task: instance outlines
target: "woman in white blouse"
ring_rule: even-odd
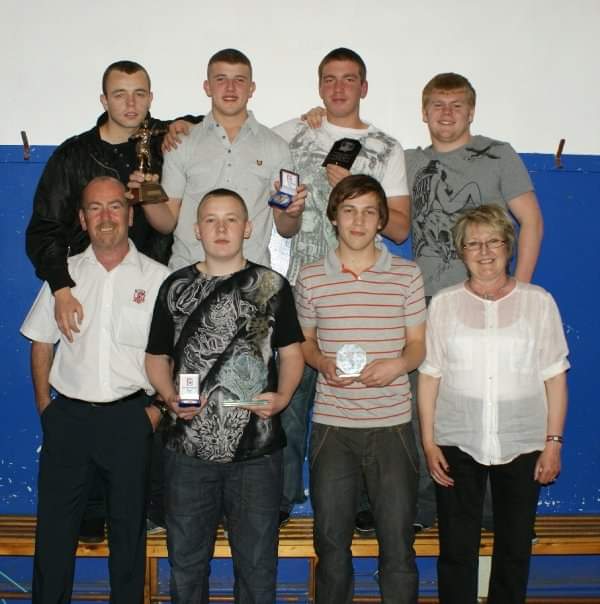
[[[436,484],[440,546],[438,565],[438,590],[441,604],[475,604],[477,600],[477,573],[483,499],[488,475],[491,481],[495,536],[488,604],[525,603],[532,535],[540,487],[556,479],[561,467],[560,455],[567,402],[566,370],[568,350],[558,310],[552,296],[540,287],[515,281],[507,272],[515,241],[513,224],[503,209],[493,204],[472,210],[459,219],[454,229],[455,247],[467,267],[469,280],[441,291],[432,299],[427,322],[427,356],[419,370],[418,399],[423,445],[430,474]]]

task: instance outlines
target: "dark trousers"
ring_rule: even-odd
[[[37,525],[32,592],[32,604],[66,604],[71,602],[75,557],[80,524],[96,471],[104,482],[108,516],[108,535],[110,548],[109,565],[112,604],[137,604],[143,601],[145,564],[145,510],[147,469],[153,427],[145,411],[146,396],[142,395],[122,402],[101,406],[60,396],[47,407],[41,417],[43,440],[39,466]]]
[[[441,447],[450,467],[450,474],[455,482],[453,487],[447,488],[436,485],[440,547],[440,555],[438,561],[438,589],[441,604],[475,604],[477,600],[478,559],[484,496],[488,475],[490,479],[495,530],[490,582],[487,603],[492,604],[521,604],[525,602],[531,550],[531,540],[540,487],[539,483],[533,480],[534,468],[540,453],[535,452],[522,455],[507,464],[488,466],[480,465],[469,455],[456,447]]]
[[[387,428],[359,429],[334,427],[313,423],[310,447],[311,475],[311,498],[314,511],[314,539],[318,560],[316,574],[316,604],[349,604],[352,600],[354,583],[351,546],[357,502],[361,494],[361,486],[365,483],[374,518],[380,550],[379,561],[379,580],[383,604],[417,604],[418,574],[413,546],[414,538],[413,524],[415,511],[418,474],[418,461],[414,437],[410,423]]]
[[[213,554],[217,525],[223,514],[227,517],[234,572],[234,599],[237,604],[274,604],[276,590],[279,511],[282,486],[282,451],[252,460],[230,463],[216,463],[208,462],[165,449],[165,460],[167,540],[171,573],[171,595],[173,604],[197,604],[204,601],[210,561]]]
[[[281,414],[281,423],[286,435],[287,444],[283,453],[284,480],[281,507],[283,511],[291,512],[294,504],[302,503],[307,499],[304,493],[303,472],[303,467],[306,454],[309,418],[314,402],[317,378],[317,372],[306,364],[302,379],[289,404]]]

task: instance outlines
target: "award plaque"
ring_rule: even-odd
[[[338,165],[350,171],[350,169],[361,149],[362,145],[358,140],[346,138],[344,138],[335,142],[322,164],[322,167],[326,167],[329,164],[333,164]]]
[[[263,406],[269,403],[266,399],[246,400],[238,400],[228,399],[224,400],[219,403],[224,407],[254,407]]]
[[[364,349],[360,346],[356,344],[345,344],[339,348],[336,354],[336,365],[340,372],[339,377],[345,378],[348,377],[357,377],[361,372],[367,363],[367,355]]]
[[[152,137],[163,134],[167,131],[166,129],[150,128],[148,119],[146,118],[136,134],[129,138],[137,140],[136,147],[136,153],[138,161],[138,170],[145,175],[152,174],[152,157],[150,144]],[[167,201],[168,197],[161,185],[156,182],[142,182],[139,188],[129,189],[135,199],[131,203],[140,204],[150,204],[161,203]]]
[[[269,206],[285,209],[292,203],[292,199],[296,192],[299,185],[299,174],[281,168],[280,173],[280,189],[273,194],[268,201]]]
[[[179,395],[180,399],[179,404],[180,407],[200,407],[199,381],[199,374],[193,374],[181,373],[179,376]]]

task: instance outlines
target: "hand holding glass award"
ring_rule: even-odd
[[[281,168],[280,173],[280,189],[273,194],[268,201],[268,204],[272,207],[276,207],[280,209],[286,209],[292,202],[293,195],[295,195],[299,185],[299,174]]]
[[[367,356],[366,352],[360,345],[354,344],[345,344],[338,349],[336,356],[336,365],[339,371],[338,377],[343,378],[358,377],[367,363]]]
[[[166,129],[150,128],[148,119],[146,118],[136,134],[130,138],[136,140],[136,153],[138,161],[138,170],[146,176],[152,177],[152,157],[150,144],[152,137],[163,134],[167,131]],[[143,181],[138,188],[129,189],[134,198],[131,203],[138,204],[154,204],[164,202],[168,200],[167,194],[159,183],[146,180]]]

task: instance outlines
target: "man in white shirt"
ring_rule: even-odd
[[[403,150],[398,141],[360,118],[360,102],[367,94],[366,66],[363,60],[354,50],[338,47],[327,54],[318,66],[319,94],[325,106],[325,114],[321,127],[314,129],[300,119],[294,119],[273,129],[288,142],[294,163],[302,181],[309,190],[299,232],[291,239],[290,260],[287,276],[293,286],[301,267],[320,259],[338,245],[334,230],[325,214],[330,192],[335,185],[351,173],[369,175],[380,181],[386,194],[390,218],[382,234],[398,244],[406,239],[409,229],[409,201]],[[307,365],[302,383],[282,417],[288,443],[284,453],[284,495],[281,507],[281,520],[285,523],[294,504],[305,500],[302,477],[302,470],[306,449],[306,435],[308,414],[314,398],[316,373]],[[333,144],[344,137],[360,141],[362,147],[350,170],[335,164],[322,165]]]
[[[168,274],[167,268],[139,253],[127,236],[132,220],[132,208],[127,204],[124,185],[113,177],[101,176],[92,180],[83,190],[79,219],[91,242],[85,251],[68,259],[69,272],[76,284],[72,291],[87,311],[71,341],[61,332],[54,318],[54,300],[48,283],[44,284],[21,328],[23,335],[32,340],[31,365],[36,403],[41,416],[43,444],[40,456],[36,544],[32,597],[33,604],[53,604],[70,601],[79,526],[95,474],[99,472],[105,482],[109,525],[111,603],[118,604],[140,603],[143,598],[145,563],[145,516],[148,464],[152,435],[160,419],[160,410],[148,406],[149,396],[153,391],[144,370],[144,351],[155,299],[162,281]]]

